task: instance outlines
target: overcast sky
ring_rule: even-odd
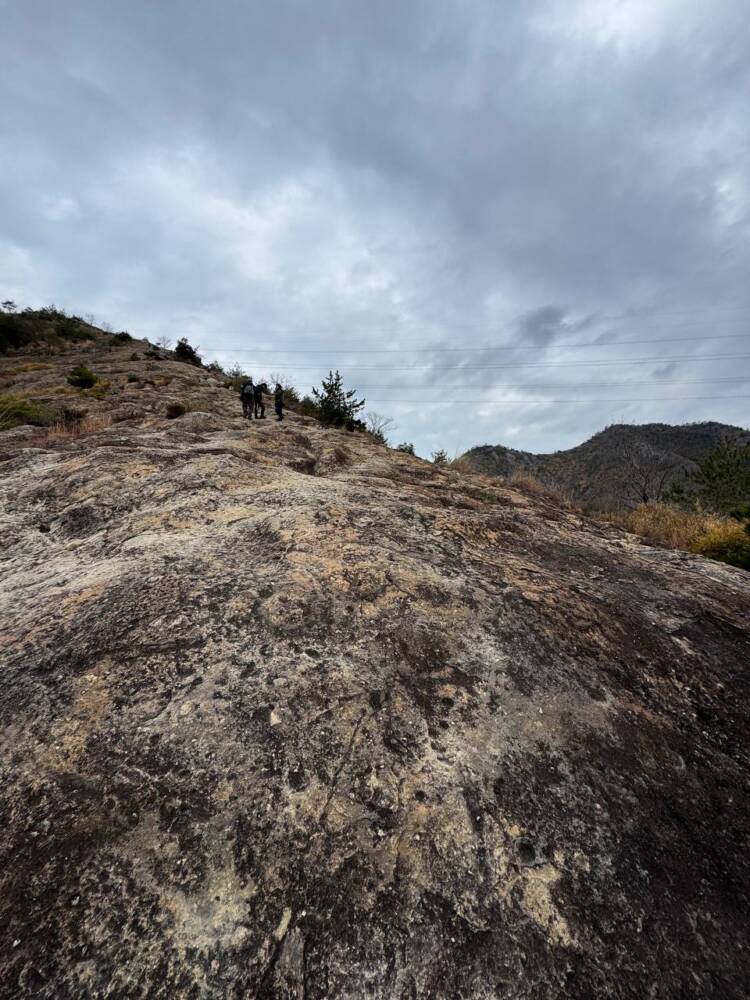
[[[263,0],[0,0],[0,297],[35,306],[49,303],[93,315],[137,336],[186,335],[211,359],[242,362],[252,374],[281,370],[304,390],[337,366],[375,410],[395,417],[394,442],[412,439],[423,456],[442,446],[451,454],[487,442],[544,452],[574,445],[611,422],[717,420],[748,425],[750,394],[750,298],[750,19],[747,0]]]

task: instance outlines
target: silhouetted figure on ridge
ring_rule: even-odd
[[[265,408],[263,396],[264,392],[268,392],[268,387],[265,383],[261,383],[254,386],[254,414],[256,419],[265,419]]]
[[[240,396],[242,404],[243,414],[243,418],[252,419],[254,405],[255,389],[252,378],[248,378],[241,387],[240,392]]]

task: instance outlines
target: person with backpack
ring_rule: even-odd
[[[284,402],[283,393],[283,389],[280,383],[276,383],[274,394],[276,416],[278,421],[283,421],[283,408]]]
[[[254,398],[254,413],[256,419],[265,419],[265,407],[263,397],[264,390],[268,391],[265,383],[255,385],[253,388]]]
[[[240,391],[240,396],[242,404],[243,414],[243,418],[252,419],[255,394],[255,389],[252,378],[248,378],[242,385]]]

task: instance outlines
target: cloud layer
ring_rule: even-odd
[[[188,334],[210,357],[244,363],[251,371],[286,371],[303,389],[337,365],[376,409],[395,417],[397,439],[412,439],[422,454],[492,441],[540,451],[570,446],[612,421],[717,419],[746,424],[750,392],[750,320],[749,161],[750,23],[743,0],[712,3],[582,0],[371,3],[348,0],[201,3],[191,0],[103,4],[97,0],[29,0],[2,5],[5,41],[0,73],[0,296],[26,304],[56,303],[148,336]]]

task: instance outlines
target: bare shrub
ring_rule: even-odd
[[[369,411],[365,413],[365,425],[368,432],[380,443],[387,446],[389,442],[387,434],[392,428],[394,424],[393,418],[388,417],[374,411]]]

